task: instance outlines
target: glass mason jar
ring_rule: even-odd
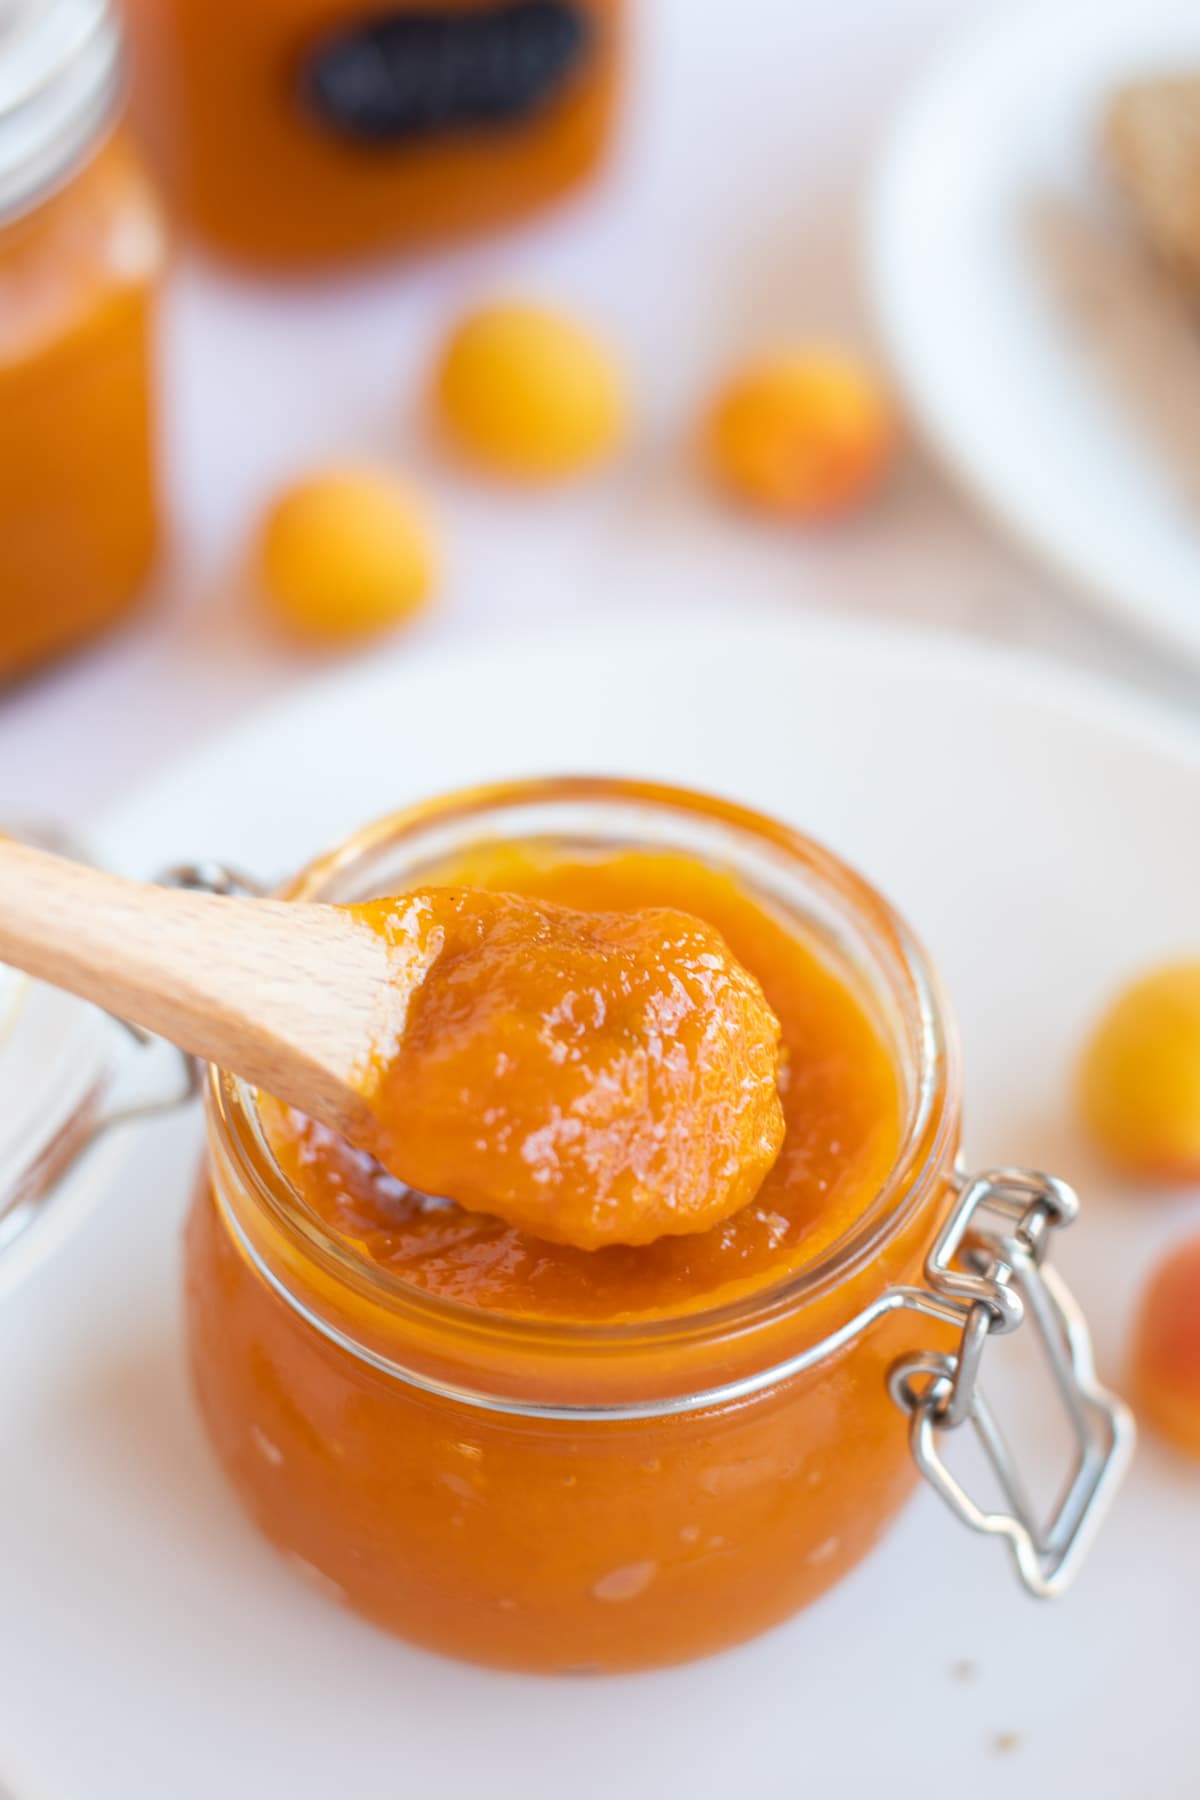
[[[609,138],[619,78],[623,0],[283,0],[123,0],[136,54],[134,108],[139,130],[174,206],[195,230],[220,251],[254,264],[282,267],[329,265],[380,251],[410,249],[512,220],[569,190],[595,166]]]
[[[106,0],[12,0],[0,17],[0,682],[76,645],[118,619],[137,599],[158,548],[159,520],[153,437],[152,323],[165,243],[156,201],[128,138],[120,128],[122,60],[119,24]]]
[[[630,1324],[578,1325],[490,1313],[417,1290],[334,1237],[286,1180],[267,1144],[252,1090],[220,1071],[207,1084],[208,1167],[195,1199],[186,1239],[187,1332],[201,1411],[218,1456],[251,1515],[277,1547],[344,1602],[402,1635],[457,1657],[533,1670],[628,1669],[696,1657],[757,1633],[805,1605],[851,1569],[885,1531],[923,1469],[968,1524],[1009,1539],[1025,1584],[1043,1594],[1063,1586],[1129,1452],[1128,1414],[1093,1381],[1083,1324],[1042,1260],[1054,1231],[1074,1210],[1070,1191],[1046,1177],[1009,1173],[969,1180],[958,1171],[959,1073],[956,1039],[935,979],[911,935],[885,901],[835,858],[790,829],[724,802],[637,782],[577,779],[519,783],[457,795],[386,818],[313,864],[282,890],[291,899],[351,901],[402,890],[485,839],[585,850],[672,849],[726,870],[852,983],[891,1049],[905,1108],[901,1146],[886,1182],[842,1237],[785,1278],[720,1307]],[[1024,1322],[1044,1338],[1075,1436],[1075,1474],[1053,1519],[1035,1521],[976,1382],[986,1341]],[[983,1513],[944,1469],[942,1436],[968,1422],[976,1427],[1005,1491],[1008,1511]]]

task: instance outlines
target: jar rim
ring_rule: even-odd
[[[898,1233],[948,1166],[956,1149],[960,1084],[957,1034],[937,977],[916,937],[888,901],[839,857],[793,828],[745,806],[676,786],[625,778],[578,775],[491,783],[428,800],[382,817],[309,864],[278,890],[283,898],[316,900],[369,858],[439,828],[478,822],[507,807],[560,803],[622,803],[688,818],[703,817],[784,857],[835,899],[854,923],[889,950],[900,1001],[919,1047],[914,1099],[893,1164],[869,1205],[813,1259],[740,1297],[685,1313],[615,1323],[535,1318],[480,1308],[424,1290],[374,1263],[319,1220],[280,1170],[259,1127],[253,1092],[223,1071],[209,1070],[209,1117],[241,1183],[292,1251],[313,1262],[326,1278],[389,1313],[473,1339],[603,1355],[732,1335],[787,1317],[861,1270]]]
[[[112,0],[55,0],[49,5],[22,0],[0,23],[0,224],[6,224],[54,196],[79,165],[97,151],[111,130],[123,102],[126,78],[124,33]]]

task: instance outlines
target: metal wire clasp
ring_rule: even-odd
[[[1032,1171],[998,1170],[960,1179],[959,1200],[927,1259],[926,1277],[938,1300],[962,1321],[961,1339],[955,1353],[919,1353],[896,1362],[889,1375],[891,1396],[909,1416],[911,1449],[920,1471],[968,1528],[1007,1540],[1023,1585],[1037,1597],[1052,1597],[1066,1589],[1130,1459],[1136,1431],[1128,1408],[1097,1381],[1086,1322],[1065,1286],[1045,1263],[1054,1232],[1072,1223],[1079,1206],[1072,1188],[1055,1178]],[[1070,1479],[1050,1520],[1038,1521],[1017,1466],[979,1384],[986,1342],[1027,1324],[1037,1333],[1073,1432],[1075,1457]],[[941,1436],[971,1421],[1001,1488],[1008,1511],[988,1511],[976,1503],[948,1468],[940,1447]]]

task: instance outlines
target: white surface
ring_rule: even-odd
[[[1152,268],[1117,206],[1098,143],[1105,102],[1124,79],[1200,65],[1200,12],[1190,0],[1029,0],[998,15],[975,20],[927,72],[905,108],[880,167],[871,214],[869,256],[877,313],[903,389],[944,460],[1005,524],[1096,599],[1138,629],[1200,663],[1200,344],[1194,312]]]
[[[880,1551],[823,1603],[767,1638],[718,1660],[636,1679],[538,1681],[471,1670],[411,1650],[340,1611],[275,1558],[242,1517],[211,1462],[185,1389],[177,1295],[178,1231],[194,1169],[195,1120],[144,1128],[79,1232],[0,1308],[0,1578],[5,1646],[0,1727],[36,1763],[56,1800],[326,1800],[331,1793],[544,1800],[813,1794],[823,1800],[926,1799],[932,1779],[985,1800],[1086,1793],[1094,1800],[1193,1795],[1196,1472],[1146,1447],[1076,1590],[1054,1608],[1023,1599],[1000,1547],[968,1536],[923,1495]],[[686,646],[669,625],[398,658],[330,684],[217,742],[102,823],[100,848],[131,871],[200,846],[279,872],[374,813],[450,784],[511,773],[603,766],[703,784],[772,809],[829,840],[895,897],[933,949],[962,1015],[970,1159],[1044,1165],[1080,1182],[1088,1205],[1059,1259],[1096,1325],[1101,1371],[1118,1371],[1130,1308],[1150,1257],[1197,1206],[1152,1207],[1107,1190],[1069,1126],[1063,1082],[1087,1019],[1128,969],[1196,944],[1195,894],[1200,890],[1200,735],[1164,726],[1116,695],[941,642],[731,620],[699,624]]]
[[[424,638],[464,639],[488,624],[551,624],[591,611],[663,609],[686,624],[697,585],[748,612],[814,609],[960,628],[1134,676],[1191,704],[1199,693],[1063,600],[973,517],[914,449],[881,505],[838,531],[795,533],[729,514],[705,494],[689,461],[690,425],[712,383],[732,358],[787,335],[866,339],[858,270],[859,193],[884,121],[946,27],[966,16],[1003,15],[1010,0],[843,0],[836,7],[756,0],[749,7],[683,0],[633,0],[638,26],[626,119],[610,173],[582,199],[520,231],[434,261],[316,284],[253,283],[185,256],[166,305],[163,392],[169,499],[176,523],[174,554],[141,620],[96,650],[0,698],[0,819],[44,816],[78,822],[179,750],[321,667],[258,628],[232,577],[245,534],[266,497],[285,476],[329,455],[382,453],[428,489],[446,546],[447,578]],[[591,314],[626,350],[642,415],[629,457],[576,492],[520,499],[469,484],[438,463],[426,444],[417,403],[432,347],[455,309],[500,290],[547,294]]]

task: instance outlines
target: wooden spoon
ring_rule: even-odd
[[[124,879],[12,841],[0,839],[0,961],[88,1000],[275,1095],[354,1142],[370,1142],[372,1116],[360,1088],[379,1050],[397,1041],[421,969],[354,915],[331,905],[226,897],[170,889]]]
[[[193,893],[136,883],[13,842],[0,842],[0,960],[92,1001],[236,1075],[377,1157],[397,1178],[545,1237],[585,1249],[701,1230],[745,1205],[775,1159],[785,1131],[777,1084],[780,1027],[757,981],[737,964],[713,927],[667,908],[599,915],[467,888],[419,890],[363,909]],[[461,1130],[464,1112],[482,1127]]]

